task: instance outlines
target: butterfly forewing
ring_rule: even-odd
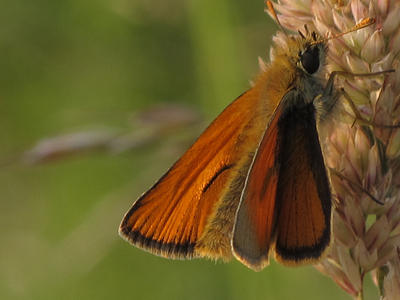
[[[253,162],[237,213],[233,241],[233,247],[236,257],[246,265],[256,270],[260,270],[268,264],[268,257],[273,251],[278,262],[289,266],[298,266],[318,261],[330,244],[331,200],[330,185],[318,136],[316,120],[316,111],[313,103],[306,104],[302,99],[296,101],[297,92],[289,92],[284,98],[278,108],[264,136]],[[252,229],[244,232],[243,228]]]
[[[276,202],[276,222],[275,259],[285,265],[296,266],[313,263],[320,259],[330,243],[331,227],[331,213],[332,207],[330,181],[325,165],[317,130],[315,106],[311,103],[302,108],[294,107],[285,114],[284,121],[280,127],[281,135],[280,157],[278,160],[280,164],[280,172],[277,189]]]
[[[229,185],[236,175],[243,167],[240,162],[251,149],[255,149],[263,133],[269,116],[261,109],[257,109],[260,105],[258,90],[252,89],[237,99],[221,113],[217,119],[213,122],[191,147],[151,189],[139,198],[125,216],[120,226],[120,234],[133,244],[155,254],[172,258],[189,258],[207,255],[215,258],[222,257],[228,258],[231,254],[230,247],[230,239],[225,232],[233,229],[234,215],[240,198],[235,199],[233,214],[231,221],[219,229],[226,238],[217,242],[213,250],[207,251],[196,251],[196,244],[200,237],[208,239],[202,235],[214,216],[214,213]],[[220,251],[221,247],[228,250]]]

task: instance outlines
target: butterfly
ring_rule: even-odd
[[[134,203],[123,219],[119,231],[122,237],[134,245],[159,256],[175,259],[188,259],[200,257],[228,260],[233,256],[245,265],[257,271],[261,270],[269,264],[269,257],[273,256],[281,264],[294,267],[317,263],[327,254],[332,240],[331,225],[334,193],[332,189],[329,172],[326,166],[321,128],[334,112],[340,93],[333,85],[335,73],[327,78],[327,40],[313,31],[288,36],[279,23],[271,2],[267,1],[269,10],[282,29],[275,41],[276,45],[271,52],[271,62],[263,65],[261,73],[255,78],[253,87],[235,100],[216,118],[196,141],[158,181]],[[357,30],[371,24],[373,20],[369,19],[349,31]]]

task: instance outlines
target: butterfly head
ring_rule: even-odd
[[[324,69],[323,66],[326,65],[327,49],[327,44],[324,38],[315,32],[308,32],[307,27],[305,35],[300,30],[298,35],[286,35],[286,33],[279,33],[274,39],[276,46],[271,51],[271,61],[281,58],[289,63],[291,68],[295,68],[297,70],[296,75],[301,76],[316,76],[320,75],[320,71]]]

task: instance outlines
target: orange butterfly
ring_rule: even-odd
[[[325,62],[327,54],[327,40],[312,32],[289,37],[284,31],[279,37],[277,46],[272,50],[271,60],[256,79],[253,87],[230,104],[211,124],[191,147],[151,189],[141,196],[127,213],[120,226],[120,234],[133,245],[165,258],[182,259],[204,257],[230,259],[233,255],[245,265],[257,271],[267,266],[271,255],[281,264],[289,266],[299,266],[318,262],[327,252],[331,241],[332,193],[329,174],[326,167],[321,147],[320,126],[331,112],[340,94],[333,88],[333,73],[329,81],[326,80]],[[277,21],[271,2],[267,2],[270,11]],[[356,30],[372,24],[368,21],[352,30]]]

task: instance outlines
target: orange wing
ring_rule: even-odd
[[[275,259],[283,265],[292,266],[301,266],[318,262],[327,253],[331,240],[332,198],[330,180],[325,164],[318,135],[318,127],[316,123],[316,111],[314,105],[311,103],[301,109],[293,109],[287,113],[281,127],[282,136],[279,161],[280,167],[279,178],[277,188],[275,214],[276,218],[275,231],[276,239],[274,245]]]
[[[331,213],[331,195],[330,182],[327,174],[319,140],[316,122],[316,111],[313,103],[305,104],[304,100],[295,98],[297,92],[289,92],[279,105],[264,136],[253,162],[237,214],[232,245],[235,256],[243,263],[254,270],[260,270],[269,264],[268,258],[271,253],[275,252],[275,259],[285,266],[298,266],[312,263],[318,261],[325,252],[330,243]]]
[[[257,271],[262,269],[268,265],[268,259],[274,226],[274,218],[276,190],[279,173],[279,166],[275,163],[279,131],[278,122],[282,114],[283,102],[281,102],[274,114],[267,129],[260,145],[248,176],[245,188],[242,194],[240,206],[237,212],[232,243],[233,251],[237,259],[247,266]]]
[[[196,249],[196,244],[200,238],[204,240],[210,239],[201,235],[212,221],[216,210],[221,203],[223,194],[227,193],[231,182],[243,167],[242,158],[248,156],[252,158],[268,121],[268,112],[262,109],[258,90],[253,88],[238,98],[220,114],[191,147],[151,189],[139,198],[125,216],[120,226],[120,234],[131,243],[154,254],[170,258],[189,258],[203,256],[230,258],[231,254],[229,237],[218,241],[206,243],[206,249]],[[229,231],[233,228],[234,216],[240,197],[240,192],[233,204],[234,209],[229,221],[221,225],[219,231]],[[222,236],[228,236],[223,232]]]

